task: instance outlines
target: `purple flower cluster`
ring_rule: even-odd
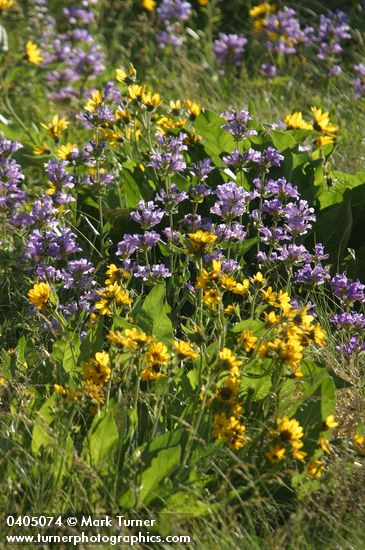
[[[105,55],[87,28],[95,19],[91,1],[83,0],[80,5],[76,4],[71,4],[63,10],[64,19],[63,32],[54,35],[52,40],[48,39],[45,43],[50,45],[44,57],[43,66],[49,68],[46,78],[49,89],[48,96],[54,100],[64,100],[73,98],[77,95],[76,84],[80,83],[84,86],[86,81],[100,75],[104,69],[103,63]]]
[[[242,168],[250,163],[256,164],[267,169],[271,167],[279,167],[284,158],[275,147],[269,146],[266,150],[260,151],[250,148],[246,151],[242,153],[237,149],[233,150],[229,155],[223,157],[223,162],[228,166],[233,166],[238,168]]]
[[[213,50],[217,62],[222,68],[222,72],[223,74],[228,67],[238,67],[242,64],[245,47],[247,40],[243,35],[231,34],[220,32],[217,39],[214,41]]]
[[[166,137],[159,133],[155,135],[159,145],[159,149],[153,150],[150,153],[150,161],[148,165],[166,174],[172,174],[184,171],[186,167],[186,163],[182,152],[188,148],[184,143],[185,135],[186,134],[182,133],[175,137]]]
[[[356,76],[353,80],[353,85],[355,98],[360,98],[365,95],[365,65],[362,63],[360,63],[354,66],[354,70],[356,74]]]
[[[51,159],[45,166],[45,173],[51,185],[50,194],[55,204],[59,205],[68,203],[74,200],[73,196],[68,191],[74,188],[74,177],[68,173],[66,169],[69,164],[67,161]]]
[[[310,35],[312,30],[310,27],[306,27],[302,30],[296,13],[294,9],[286,7],[283,9],[275,13],[269,14],[265,19],[266,43],[267,48],[279,54],[293,54],[297,53],[297,47],[301,44],[308,45],[310,42]]]
[[[236,141],[241,141],[250,136],[258,134],[255,129],[248,129],[248,123],[252,118],[247,110],[243,109],[238,113],[234,111],[228,111],[221,114],[221,118],[225,119],[226,123],[222,125],[222,128],[232,135]]]
[[[365,295],[364,293],[365,285],[360,282],[359,280],[353,281],[347,277],[345,273],[340,274],[336,274],[331,280],[331,284],[334,295],[339,298],[341,302],[351,306],[355,301],[365,302]]]
[[[319,28],[313,40],[319,44],[319,50],[317,57],[322,60],[328,59],[333,65],[333,59],[343,51],[342,42],[350,39],[351,37],[348,16],[343,12],[339,10],[335,12],[329,11],[327,15],[321,14],[320,19]]]
[[[174,48],[180,47],[183,43],[182,32],[184,23],[190,18],[192,11],[191,3],[184,0],[162,0],[157,9],[157,17],[163,28],[158,33],[156,37],[157,43],[162,50],[170,46]]]
[[[155,205],[153,201],[146,202],[142,199],[138,204],[138,210],[131,213],[131,219],[140,225],[144,229],[149,229],[160,223],[165,214],[164,212]]]
[[[4,218],[4,223],[8,223],[13,224],[17,218],[19,209],[26,199],[26,193],[21,187],[21,182],[25,179],[20,166],[15,160],[11,158],[11,155],[17,152],[22,146],[20,143],[10,141],[6,139],[0,138],[0,218]]]
[[[233,182],[229,182],[218,186],[215,193],[218,199],[215,204],[211,207],[210,212],[222,218],[226,221],[230,221],[242,215],[246,212],[246,205],[251,196],[243,187],[239,187]]]

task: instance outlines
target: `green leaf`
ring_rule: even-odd
[[[141,307],[133,311],[133,315],[138,321],[139,326],[144,330],[156,336],[157,339],[165,343],[170,349],[172,345],[173,335],[173,329],[170,317],[168,315],[169,311],[169,307],[165,299],[165,286],[163,282],[156,284],[152,289],[144,301]]]
[[[96,324],[87,332],[86,336],[82,342],[80,346],[80,350],[79,361],[87,361],[96,354],[94,353],[101,351],[103,347],[103,335],[104,321],[102,317],[100,317]]]
[[[56,391],[42,406],[36,414],[36,418],[32,433],[31,449],[34,456],[38,455],[42,447],[46,447],[53,443],[53,437],[50,433],[50,425],[54,419],[55,414],[54,407],[57,397]]]
[[[63,339],[55,342],[53,345],[52,357],[63,367],[64,371],[70,374],[74,373],[78,368],[77,364],[80,353],[80,341],[78,337],[76,337],[72,340]]]
[[[104,466],[111,466],[113,463],[113,452],[119,437],[117,426],[114,417],[113,410],[109,409],[107,413],[104,409],[100,415],[95,417],[88,434],[84,442],[84,453],[91,465],[92,465],[99,469]]]
[[[141,492],[140,496],[142,504],[146,505],[159,495],[160,489],[160,485],[166,477],[170,476],[179,464],[180,463],[181,447],[179,444],[178,446],[161,450],[154,459],[152,459],[151,465],[143,472],[141,480]]]
[[[323,244],[327,253],[330,255],[330,259],[333,264],[338,265],[347,247],[351,234],[353,220],[350,202],[346,202],[327,209],[321,212],[317,219],[317,221],[314,225],[313,230],[314,242],[319,242]],[[307,241],[313,242],[312,235]]]
[[[216,165],[224,166],[224,162],[220,159],[220,155],[225,152],[231,152],[235,147],[235,142],[232,136],[220,127],[224,124],[224,119],[223,119],[212,111],[206,110],[198,116],[194,124],[198,133],[204,138],[204,146],[206,153],[212,156]]]
[[[321,385],[321,405],[322,419],[325,420],[326,418],[334,413],[336,405],[336,388],[334,382],[330,376],[324,380]]]
[[[278,149],[280,152],[284,151],[288,149],[293,149],[296,145],[296,140],[290,132],[284,131],[280,131],[276,130],[271,133],[272,140],[274,147]]]

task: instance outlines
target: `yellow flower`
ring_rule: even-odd
[[[322,136],[321,134],[315,141],[315,145],[319,148],[323,147],[328,144],[334,143],[334,137],[330,135],[326,136]]]
[[[151,344],[147,350],[145,355],[148,366],[153,368],[159,365],[167,365],[169,358],[168,350],[165,344],[161,342],[157,342]]]
[[[267,454],[267,458],[272,462],[279,462],[279,461],[284,459],[285,455],[286,449],[279,444],[270,447],[268,452]]]
[[[247,353],[253,350],[258,340],[258,338],[254,336],[251,330],[244,330],[237,339],[237,343],[241,346],[243,347],[246,352]]]
[[[227,370],[239,368],[242,364],[242,361],[238,359],[237,358],[233,352],[228,348],[224,348],[218,352],[218,357],[222,367]]]
[[[233,294],[244,296],[245,295],[248,293],[250,283],[249,279],[245,279],[241,282],[237,282],[235,286],[231,290]]]
[[[97,352],[94,358],[90,362],[82,364],[84,379],[87,380],[91,380],[95,384],[100,386],[104,386],[106,382],[110,379],[111,372],[110,363],[110,358],[108,353],[103,351],[104,352]]]
[[[63,396],[65,396],[67,395],[67,391],[63,386],[56,384],[54,384],[54,390],[59,394]]]
[[[266,279],[265,279],[260,271],[253,276],[253,281],[256,286],[262,286],[266,283]]]
[[[276,10],[275,6],[267,2],[264,2],[250,9],[249,12],[250,17],[254,18],[254,19],[258,18],[262,18],[266,15],[275,11]]]
[[[47,134],[51,137],[57,142],[59,138],[62,131],[69,127],[69,121],[65,118],[61,118],[57,115],[55,115],[52,119],[52,121],[48,124],[41,123],[41,126],[46,130]]]
[[[192,347],[189,342],[186,342],[181,340],[179,341],[175,340],[174,343],[174,350],[177,356],[181,359],[189,358],[193,360],[197,359],[199,357],[199,353],[195,350]]]
[[[179,115],[183,107],[181,100],[176,100],[178,101],[170,101],[169,103],[170,111],[175,115]]]
[[[365,456],[365,437],[364,435],[356,434],[353,437],[353,444],[356,450],[362,454],[364,454]]]
[[[322,450],[328,454],[330,453],[329,441],[321,434],[319,440],[319,444]]]
[[[323,425],[323,429],[325,430],[332,429],[336,428],[338,426],[338,422],[335,421],[334,416],[335,415],[329,415],[324,421]]]
[[[185,103],[185,106],[189,116],[190,120],[194,120],[201,114],[202,108],[200,104],[192,101],[188,99]]]
[[[38,145],[34,147],[33,152],[34,154],[38,156],[43,155],[50,154],[51,152],[46,144],[42,144],[44,145]]]
[[[67,143],[66,145],[62,145],[58,148],[57,153],[57,158],[61,159],[62,160],[68,160],[69,157],[73,150],[78,147],[75,144],[71,143]]]
[[[234,377],[228,377],[221,386],[217,389],[216,394],[217,399],[225,404],[229,404],[234,402],[238,393],[239,389],[239,381]]]
[[[287,115],[284,121],[288,129],[300,129],[313,130],[313,125],[304,121],[303,116],[301,112],[294,112],[294,113]]]
[[[90,399],[91,399],[94,404],[99,405],[103,404],[105,400],[105,399],[103,391],[103,386],[96,384],[90,379],[84,381],[83,391],[86,396]]]
[[[204,255],[208,251],[212,249],[213,243],[217,240],[217,236],[211,233],[206,231],[199,230],[194,233],[189,233],[188,236],[193,250],[195,254]]]
[[[97,292],[101,299],[94,305],[100,315],[112,315],[111,306],[114,302],[118,305],[127,305],[131,304],[133,300],[130,297],[128,291],[125,290],[116,282]]]
[[[97,90],[93,92],[91,96],[88,100],[84,108],[87,112],[94,113],[101,104],[103,100],[103,92],[98,90]]]
[[[141,379],[144,381],[154,381],[163,377],[163,375],[159,370],[159,366],[156,365],[154,368],[148,367],[143,370],[141,374]]]
[[[218,304],[222,299],[222,297],[218,290],[212,289],[208,289],[210,290],[205,291],[203,297],[203,302],[212,307],[216,307]]]
[[[228,445],[234,450],[238,450],[244,446],[248,439],[245,435],[246,427],[242,424],[233,416],[229,417],[229,419],[225,413],[220,413],[215,415],[213,424],[212,429],[212,433],[213,437],[218,438],[223,438]]]
[[[119,68],[121,69],[116,69],[116,77],[117,81],[129,83],[135,81],[137,73],[136,69],[135,68],[132,63],[130,63],[127,72],[125,69]]]
[[[198,0],[198,4],[202,6],[206,6],[209,2],[209,0]]]
[[[265,317],[265,321],[266,325],[270,326],[274,326],[280,323],[282,318],[281,317],[280,315],[275,315],[277,314],[273,311],[268,312],[270,313],[264,313]]]
[[[313,460],[307,467],[307,472],[310,478],[311,477],[315,477],[320,478],[324,470],[324,465],[323,461],[319,460]]]
[[[47,303],[50,297],[50,288],[48,283],[42,282],[40,283],[36,283],[33,288],[29,290],[28,295],[29,302],[33,304],[38,311],[43,310]]]
[[[290,419],[287,417],[282,418],[278,418],[276,422],[277,422],[277,435],[283,442],[290,443],[298,449],[298,443],[301,443],[300,440],[303,436],[303,429],[299,423],[296,419]]]
[[[237,283],[234,278],[233,278],[228,275],[223,273],[221,276],[220,281],[221,285],[223,289],[229,291],[233,291],[236,287]]]
[[[293,458],[300,461],[301,462],[305,462],[305,457],[306,459],[307,453],[303,451],[302,451],[295,447],[293,447],[291,451],[291,454]]]
[[[154,93],[154,94],[150,91],[144,91],[142,94],[141,98],[142,104],[148,109],[146,110],[152,111],[162,104],[162,100],[159,93]]]
[[[43,61],[43,58],[39,49],[38,46],[31,41],[28,41],[25,46],[25,55],[28,61],[33,64],[38,65]]]
[[[109,331],[107,338],[108,341],[112,343],[128,349],[135,350],[140,348],[146,345],[150,344],[153,339],[154,338],[134,327],[131,329],[126,329],[123,336],[119,331]]]
[[[0,0],[0,11],[5,11],[9,9],[13,6],[14,2],[14,0]]]
[[[322,132],[333,137],[334,134],[338,132],[339,127],[330,123],[329,112],[322,112],[322,110],[315,107],[312,107],[311,109],[314,122],[313,126],[315,130]]]
[[[156,6],[156,1],[154,0],[142,0],[142,7],[147,10],[150,11],[154,11]]]
[[[231,304],[227,305],[224,309],[224,313],[227,315],[229,315],[235,312],[235,304]]]
[[[117,281],[116,274],[120,271],[118,267],[114,264],[110,264],[107,266],[106,275],[108,276],[106,280],[105,279],[105,284],[106,286],[114,284]]]
[[[140,85],[134,84],[136,85],[129,86],[128,89],[128,93],[131,101],[136,101],[141,100],[143,93],[144,95],[145,89],[145,85]]]
[[[121,120],[123,123],[128,124],[132,121],[132,116],[133,118],[132,112],[127,109],[121,109],[119,108],[114,112],[115,120]]]
[[[313,327],[311,327],[311,329],[308,334],[308,335],[313,341],[316,344],[320,347],[323,347],[326,341],[327,337],[325,332],[321,327],[320,325],[316,325]]]

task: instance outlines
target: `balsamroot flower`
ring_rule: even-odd
[[[39,311],[43,310],[48,302],[51,294],[49,284],[44,282],[36,283],[33,288],[29,290],[28,295],[29,302]]]

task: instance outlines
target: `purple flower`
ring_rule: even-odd
[[[334,315],[331,319],[331,322],[340,327],[347,327],[351,329],[365,329],[365,315],[361,313],[355,312],[349,313],[343,313]]]
[[[295,263],[302,262],[309,259],[310,255],[307,249],[302,245],[288,244],[290,245],[285,244],[278,249],[279,254],[277,259],[286,263],[291,264]]]
[[[176,184],[172,184],[167,192],[161,188],[155,197],[155,200],[164,204],[165,210],[169,213],[176,213],[178,204],[182,202],[187,199],[188,199],[188,195],[185,191],[179,192],[178,188]]]
[[[365,343],[364,341],[360,341],[359,335],[355,334],[357,335],[352,336],[348,342],[336,347],[337,350],[342,352],[347,355],[351,355],[355,353],[360,353],[365,351]]]
[[[256,130],[252,129],[248,129],[248,123],[252,118],[247,110],[243,109],[238,113],[234,111],[221,113],[221,117],[225,119],[226,123],[222,125],[222,128],[232,135],[236,141],[242,140],[251,135],[255,135],[257,134]]]
[[[197,179],[197,180],[201,182],[206,180],[208,176],[214,169],[214,167],[210,158],[206,158],[202,160],[192,164],[191,167],[191,172]]]
[[[138,204],[138,211],[135,211],[130,214],[131,219],[140,225],[145,229],[149,229],[156,225],[160,223],[165,213],[155,205],[153,201],[146,202],[142,199]]]
[[[243,242],[246,237],[246,233],[243,226],[239,222],[234,222],[231,224],[220,224],[215,227],[215,233],[219,238],[220,240],[224,241],[228,241]]]
[[[197,184],[199,185],[194,186],[190,186],[189,191],[193,202],[202,202],[206,196],[208,196],[213,193],[212,189],[208,187],[205,184],[201,183]]]
[[[7,139],[3,138],[0,138],[0,156],[9,156],[14,153],[18,151],[19,149],[23,147],[24,146],[20,143],[15,141],[11,141]]]
[[[69,261],[66,269],[61,270],[61,276],[64,282],[64,288],[69,289],[80,289],[84,290],[91,285],[92,281],[92,275],[95,270],[94,266],[86,259],[81,259],[79,260],[73,260]]]
[[[308,206],[308,202],[304,200],[300,200],[298,204],[292,203],[288,203],[284,208],[284,214],[286,223],[284,227],[287,231],[293,235],[303,235],[309,232],[307,231],[312,228],[312,224],[316,219],[314,212],[314,208]]]
[[[172,275],[168,269],[164,264],[155,264],[149,267],[143,266],[138,265],[133,273],[135,278],[141,278],[145,281],[152,281],[158,278],[168,278],[172,276]]]
[[[359,63],[353,67],[356,74],[356,77],[353,79],[352,84],[353,82],[354,92],[355,98],[361,98],[364,94],[365,96],[365,66],[363,63]]]
[[[243,35],[231,34],[220,32],[217,39],[214,41],[213,50],[218,64],[223,67],[238,67],[241,65],[246,43],[247,45],[247,39]]]
[[[190,3],[184,0],[162,0],[157,9],[157,18],[162,22],[183,22],[187,20],[190,16],[192,12],[192,7]]]
[[[365,298],[364,289],[365,289],[365,285],[360,282],[359,280],[353,281],[347,278],[346,274],[342,273],[343,274],[337,274],[332,278],[331,283],[332,289],[336,297],[338,297],[341,301],[345,303],[350,304],[358,300],[363,302]]]
[[[187,150],[187,146],[183,142],[186,135],[182,133],[175,137],[166,138],[161,134],[157,134],[156,137],[160,146],[160,150],[152,150],[150,153],[150,161],[148,165],[167,174],[171,174],[184,171],[186,167],[182,151]]]
[[[249,198],[250,194],[242,187],[237,186],[233,181],[217,186],[216,195],[219,200],[211,207],[210,212],[226,220],[230,220],[235,218],[244,214],[246,210],[247,199]]]
[[[280,200],[294,199],[298,199],[300,196],[297,187],[295,187],[289,182],[284,178],[279,178],[278,180],[274,180],[270,179],[266,185],[266,189],[261,187],[261,192],[265,192],[270,195],[271,194],[277,196]],[[256,182],[254,179],[254,185],[261,185],[260,179]]]
[[[295,275],[295,282],[299,284],[314,284],[318,285],[322,284],[326,282],[330,279],[330,275],[327,267],[324,267],[319,263],[312,267],[310,263],[306,263],[303,267],[298,270]]]

